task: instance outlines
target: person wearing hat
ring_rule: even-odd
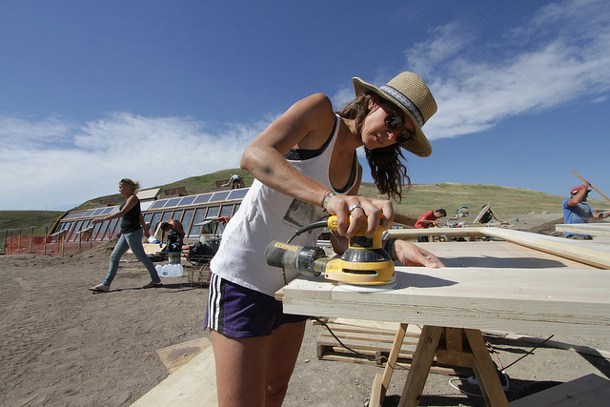
[[[270,241],[288,241],[298,229],[334,214],[338,218],[338,232],[331,240],[335,252],[342,253],[347,247],[345,237],[352,237],[363,222],[367,224],[367,235],[372,236],[381,221],[389,229],[394,216],[392,200],[401,201],[403,185],[411,183],[403,163],[405,150],[423,158],[431,154],[432,148],[421,128],[438,109],[435,100],[423,79],[411,72],[402,72],[383,86],[377,87],[358,78],[353,78],[356,97],[338,112],[334,111],[330,99],[324,94],[314,94],[297,101],[246,147],[239,166],[253,175],[254,181],[239,208],[225,229],[220,247],[211,262],[211,276],[205,326],[209,329],[216,362],[218,405],[281,405],[300,349],[307,317],[283,314],[281,302],[275,300],[274,293],[299,274],[287,272],[284,279],[281,270],[266,265],[265,250]],[[438,267],[444,266],[437,257],[407,241],[388,239],[384,246],[392,258],[405,264]],[[375,185],[386,200],[357,195],[363,175],[357,152],[361,146],[364,150]],[[297,235],[291,242],[300,245],[315,245],[318,233],[310,232]]]
[[[589,181],[584,181],[582,185],[578,185],[573,187],[570,192],[570,197],[565,199],[562,205],[563,210],[564,224],[576,224],[589,223],[590,218],[602,219],[610,216],[610,212],[595,211],[586,203],[588,195],[591,190]],[[587,234],[564,233],[564,236],[568,238],[580,240],[592,240],[591,236]]]

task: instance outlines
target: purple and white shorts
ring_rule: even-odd
[[[209,293],[205,321],[205,327],[233,339],[272,335],[272,330],[286,323],[293,323],[307,320],[308,316],[284,314],[282,302],[277,300],[273,297],[228,281],[212,273],[209,288]]]

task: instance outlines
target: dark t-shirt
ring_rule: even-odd
[[[133,208],[124,215],[121,219],[121,223],[120,225],[121,229],[121,233],[130,233],[135,231],[141,229],[140,218],[141,211],[139,199],[136,198],[137,201]],[[123,206],[121,204],[121,209]]]

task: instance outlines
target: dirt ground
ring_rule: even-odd
[[[111,245],[103,245],[87,252],[65,257],[0,256],[0,361],[0,406],[129,406],[169,375],[156,350],[208,335],[202,329],[207,289],[190,286],[186,277],[165,279],[163,288],[144,290],[140,289],[148,280],[148,274],[138,262],[126,256],[109,294],[93,294],[86,288],[101,281],[106,269]],[[364,406],[374,377],[382,368],[364,364],[318,360],[316,352],[316,339],[324,327],[308,324],[305,338],[284,406]],[[502,366],[513,364],[505,371],[510,377],[509,401],[541,389],[591,373],[610,378],[610,362],[606,358],[543,346],[533,350],[535,344],[491,338]],[[431,373],[420,406],[484,406],[480,397],[466,395],[452,387],[456,377]],[[399,369],[392,380],[385,406],[396,406],[407,371]],[[592,341],[587,338],[565,338],[553,337],[554,341],[583,345],[606,352],[610,351],[610,341]],[[478,388],[464,385],[463,390],[475,393]]]

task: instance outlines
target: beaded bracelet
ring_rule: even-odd
[[[395,242],[400,239],[397,238],[391,238],[387,240],[384,245],[384,250],[392,257],[394,249]]]
[[[321,203],[321,206],[324,212],[328,212],[327,210],[327,206],[331,198],[337,195],[335,192],[329,190],[325,193]]]

